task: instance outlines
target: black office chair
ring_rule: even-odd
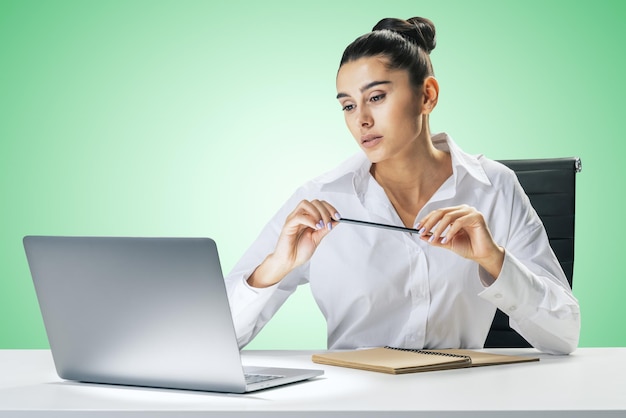
[[[575,157],[570,158],[515,160],[505,160],[499,161],[512,169],[516,174],[522,186],[530,199],[531,203],[544,224],[551,246],[557,257],[571,286],[573,282],[575,199],[575,187],[576,173],[580,172],[582,167],[580,159]],[[485,343],[485,348],[524,347],[530,347],[529,343],[515,331],[509,327],[509,317],[498,308]]]

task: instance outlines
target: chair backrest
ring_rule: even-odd
[[[581,160],[575,156],[570,158],[513,160],[505,160],[499,161],[512,169],[516,174],[522,186],[529,197],[532,205],[544,224],[551,246],[564,271],[571,287],[573,283],[574,248],[575,204],[575,187],[576,173],[581,171]],[[508,316],[498,309],[485,343],[485,348],[514,347],[530,347],[529,343],[508,325]]]

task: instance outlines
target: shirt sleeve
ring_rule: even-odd
[[[301,193],[296,192],[285,204],[262,230],[260,234],[225,278],[227,292],[239,347],[242,348],[252,340],[282,305],[285,301],[296,289],[298,285],[307,282],[308,262],[291,272],[278,283],[267,288],[254,288],[248,285],[247,280],[254,271],[269,254],[273,252],[279,235],[287,216],[296,206],[301,199],[297,196]]]
[[[540,219],[532,207],[528,198],[515,178],[513,189],[514,193],[512,201],[510,223],[511,227],[505,247],[505,257],[501,272],[495,281],[484,269],[479,268],[479,274],[482,282],[487,287],[479,296],[488,300],[509,316],[511,327],[519,333],[532,345],[543,352],[555,354],[567,354],[575,350],[578,344],[580,331],[580,313],[579,304],[555,255],[550,246],[546,232]]]
[[[578,302],[569,290],[564,286],[553,282],[533,273],[519,260],[507,251],[501,273],[497,280],[479,295],[485,299],[490,301],[510,317],[510,326],[524,337],[533,346],[541,351],[553,354],[567,354],[575,350],[578,344],[580,325],[580,315]],[[481,278],[489,275],[481,267]]]

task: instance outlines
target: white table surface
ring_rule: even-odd
[[[397,375],[393,375],[315,364],[310,361],[311,351],[243,351],[243,364],[319,368],[325,370],[325,375],[310,381],[242,395],[76,383],[62,380],[57,377],[49,350],[0,350],[0,417],[182,417],[253,417],[316,417],[323,416],[370,417],[404,417],[626,417],[626,348],[580,348],[568,356],[549,356],[530,349],[488,350],[504,354],[540,355],[540,362]]]

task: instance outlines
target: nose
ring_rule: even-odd
[[[374,122],[371,114],[367,108],[364,109],[362,108],[359,113],[357,117],[357,122],[360,128],[368,128],[373,126]]]

